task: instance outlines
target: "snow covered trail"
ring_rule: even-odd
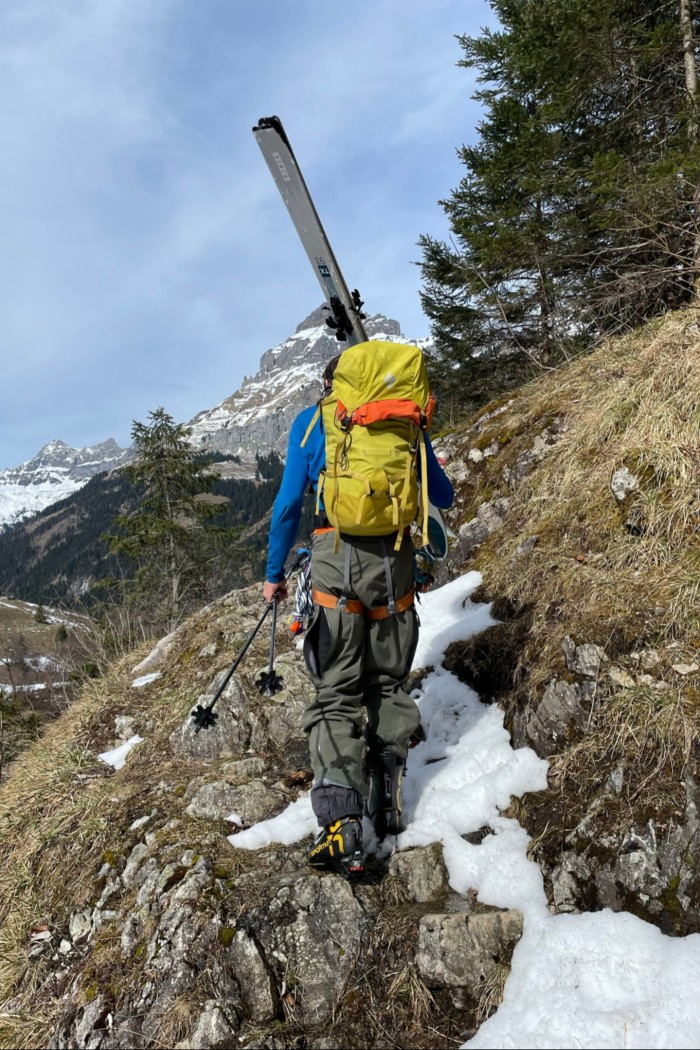
[[[540,868],[527,858],[528,835],[517,821],[502,816],[512,797],[546,787],[547,763],[528,748],[513,750],[500,707],[483,705],[476,694],[441,666],[445,651],[450,642],[467,639],[494,624],[487,605],[473,605],[468,599],[482,580],[474,571],[424,596],[420,608],[421,634],[413,668],[432,668],[415,694],[428,738],[410,753],[404,792],[408,830],[398,838],[398,849],[441,841],[452,888],[461,893],[474,888],[483,903],[522,910],[525,932],[514,953],[502,1005],[465,1046],[469,1050],[508,1048],[618,1048],[626,1050],[700,1049],[700,999],[694,994],[700,980],[700,934],[678,939],[664,936],[658,929],[629,914],[606,911],[593,914],[557,915],[549,914]],[[290,844],[317,831],[308,796],[303,796],[278,816],[229,837],[237,848],[255,849],[275,842]],[[486,826],[492,830],[478,846],[468,843],[461,836]]]

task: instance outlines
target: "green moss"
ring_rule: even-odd
[[[91,980],[83,985],[83,993],[87,1003],[91,1002],[96,998],[98,991],[98,986],[95,980]]]
[[[213,869],[213,874],[215,878],[220,879],[229,880],[230,876],[230,872],[227,868],[222,865],[216,865]]]
[[[218,932],[218,939],[220,944],[225,947],[229,947],[234,939],[235,931],[232,927],[221,927]]]
[[[186,785],[177,785],[174,790],[174,795],[179,798],[184,797],[186,790]]]
[[[680,883],[680,876],[678,875],[670,879],[665,890],[660,896],[660,900],[665,910],[669,911],[675,914],[680,913],[682,910],[677,894]]]
[[[108,864],[112,867],[116,867],[118,863],[120,855],[117,852],[110,849],[107,849],[103,852],[102,857],[103,861]]]
[[[491,446],[495,441],[499,448],[503,448],[511,442],[515,435],[515,431],[509,428],[503,429],[488,428],[474,440],[473,447],[483,451]]]

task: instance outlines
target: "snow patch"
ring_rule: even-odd
[[[101,761],[111,766],[116,770],[120,770],[124,767],[129,752],[137,745],[143,742],[143,738],[137,735],[134,735],[121,745],[114,749],[100,754],[96,757]]]
[[[153,672],[137,678],[131,682],[131,688],[142,688],[162,677],[162,672]]]

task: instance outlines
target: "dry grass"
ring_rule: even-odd
[[[467,493],[469,518],[483,499],[506,495],[513,497],[504,527],[481,547],[476,558],[491,596],[503,595],[535,611],[525,652],[520,696],[536,703],[547,681],[567,675],[562,648],[564,635],[603,646],[612,660],[625,660],[630,653],[650,645],[661,653],[661,668],[653,673],[667,681],[666,693],[641,686],[620,691],[602,673],[588,733],[557,765],[558,778],[598,770],[596,781],[613,762],[625,761],[635,772],[635,792],[654,768],[677,782],[700,724],[697,678],[680,679],[670,669],[673,662],[698,660],[700,645],[700,309],[688,309],[662,318],[523,388],[505,411],[465,434],[464,451],[473,446],[476,432],[482,449],[495,439],[502,451],[486,461]],[[534,470],[513,492],[502,476],[543,430],[555,422],[561,435]],[[625,466],[640,480],[639,489],[620,506],[609,488],[614,471]],[[520,543],[537,536],[536,545],[525,558],[515,555]]]
[[[479,1027],[495,1012],[502,1002],[507,979],[511,971],[510,966],[497,962],[493,969],[487,978],[480,998],[476,1014],[476,1026]]]
[[[75,703],[47,729],[43,737],[16,760],[0,790],[0,847],[4,856],[0,871],[0,1045],[23,1050],[45,1044],[62,1004],[55,982],[56,968],[48,953],[35,960],[28,959],[31,928],[44,923],[54,934],[54,944],[66,933],[70,914],[94,905],[98,873],[106,858],[119,868],[141,833],[128,831],[133,820],[157,807],[160,825],[177,814],[179,842],[185,840],[195,848],[200,844],[201,826],[182,814],[182,802],[175,791],[158,791],[161,781],[176,789],[202,770],[171,751],[167,740],[197,696],[228,661],[240,630],[240,609],[225,610],[216,604],[185,625],[156,689],[131,689],[132,668],[151,648],[150,643],[115,663],[104,678],[87,681]],[[149,723],[145,741],[129,755],[129,775],[115,777],[108,767],[97,761],[95,755],[114,744],[114,715],[122,712],[135,715],[140,728]],[[99,971],[106,984],[120,956],[113,946],[114,929],[102,926],[90,954],[90,973]],[[197,654],[215,636],[222,640],[221,653],[216,663]],[[173,1019],[175,1035],[186,1022],[188,1007],[184,1000]],[[245,616],[258,616],[255,609],[245,611]],[[257,647],[261,661],[265,640]],[[233,620],[237,632],[228,635]]]

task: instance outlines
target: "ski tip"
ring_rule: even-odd
[[[253,128],[253,132],[260,130],[267,130],[272,129],[281,133],[283,133],[283,128],[282,123],[279,117],[275,115],[267,117],[261,117]]]

